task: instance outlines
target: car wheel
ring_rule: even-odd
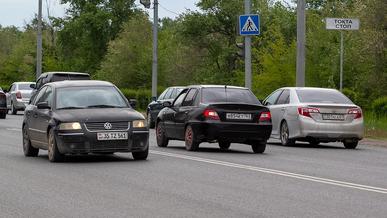
[[[295,144],[295,140],[289,139],[289,129],[286,121],[282,122],[280,129],[280,134],[281,144],[283,145],[290,146],[288,145],[293,145]]]
[[[11,113],[12,115],[16,115],[17,114],[17,110],[14,106],[13,102],[11,102]]]
[[[39,150],[38,148],[34,148],[31,144],[28,134],[27,130],[27,126],[25,124],[22,130],[23,142],[23,151],[25,156],[28,157],[34,157],[38,156]]]
[[[53,129],[50,129],[49,135],[48,146],[48,155],[49,161],[54,162],[58,162],[63,161],[64,157],[64,155],[59,152],[55,138],[54,131]]]
[[[147,112],[147,120],[149,128],[153,129],[154,127],[155,129],[155,122],[152,121],[151,116],[149,112]]]
[[[224,151],[229,149],[229,148],[231,144],[230,142],[220,141],[218,141],[218,145],[219,143],[220,150],[224,150]]]
[[[266,143],[268,142],[264,141],[257,141],[252,144],[252,149],[254,153],[262,153],[264,152],[266,148]]]
[[[165,134],[165,130],[162,123],[161,122],[157,122],[156,132],[156,136],[157,144],[159,147],[167,147],[168,143],[169,143],[169,141]]]
[[[6,114],[8,113],[4,112],[0,114],[0,119],[5,119],[6,118]]]
[[[198,150],[200,142],[198,141],[195,133],[193,129],[189,124],[186,128],[185,133],[185,144],[186,150],[190,151],[194,151]]]
[[[149,150],[149,146],[145,151],[137,152],[132,152],[132,155],[135,160],[146,160],[148,156]]]
[[[356,141],[344,141],[343,143],[345,148],[348,149],[354,149],[356,148],[358,144],[358,140],[354,140]]]

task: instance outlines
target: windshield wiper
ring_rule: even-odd
[[[57,110],[66,109],[84,109],[84,107],[77,107],[71,106],[69,107],[57,108]]]
[[[89,105],[91,106],[87,106],[87,108],[124,108],[123,106],[111,105]]]

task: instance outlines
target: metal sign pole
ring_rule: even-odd
[[[343,83],[343,59],[344,47],[343,43],[344,45],[343,38],[343,31],[340,31],[341,35],[340,57],[340,90],[342,93]]]
[[[252,85],[251,58],[251,36],[245,36],[245,87],[251,89]],[[250,14],[251,12],[251,1],[249,0],[244,0],[245,15],[246,14]]]

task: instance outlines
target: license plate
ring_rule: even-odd
[[[342,114],[322,114],[322,118],[325,120],[344,120],[344,115]]]
[[[97,133],[97,140],[127,140],[128,138],[128,133],[126,132],[100,132],[102,133]]]
[[[226,116],[227,119],[232,120],[251,120],[251,114],[247,114],[233,113],[227,113]]]

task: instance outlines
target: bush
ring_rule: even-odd
[[[387,116],[387,96],[384,96],[374,100],[372,104],[372,109],[374,113],[378,116]]]
[[[350,100],[356,104],[358,104],[358,96],[356,92],[352,90],[347,88],[343,88],[343,89],[342,93],[347,96]]]
[[[127,99],[136,99],[137,102],[136,107],[137,110],[145,111],[147,107],[151,100],[151,90],[145,89],[134,90],[130,89],[127,89],[123,88],[125,89],[120,89]]]

